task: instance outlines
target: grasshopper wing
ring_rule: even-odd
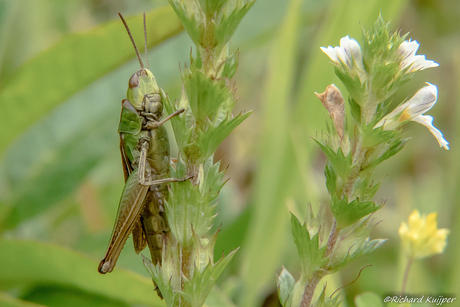
[[[140,185],[138,179],[138,172],[136,168],[131,174],[126,182],[122,195],[119,206],[116,220],[109,245],[105,257],[99,264],[98,271],[102,274],[104,274],[112,271],[116,264],[117,260],[126,241],[133,229],[135,225],[139,220],[141,212],[144,206],[144,201],[149,188],[150,187]]]
[[[133,169],[127,155],[125,147],[124,137],[124,133],[120,133],[120,151],[122,160],[122,164],[125,182],[127,181],[130,174],[132,173]]]

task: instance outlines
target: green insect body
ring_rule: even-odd
[[[170,148],[167,132],[163,124],[171,118],[185,111],[179,110],[162,120],[164,94],[158,85],[152,73],[148,69],[143,67],[137,48],[133,43],[142,68],[130,77],[127,98],[122,101],[122,109],[118,131],[120,135],[120,148],[125,179],[125,185],[119,205],[116,221],[105,257],[100,263],[98,271],[104,274],[112,271],[128,237],[132,232],[135,251],[139,254],[148,244],[153,264],[161,263],[161,253],[169,229],[164,208],[164,204],[168,197],[168,190],[167,183],[187,180],[188,178],[183,179],[169,178],[170,156]]]

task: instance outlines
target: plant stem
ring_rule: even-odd
[[[354,185],[359,176],[364,159],[365,155],[365,151],[362,147],[362,138],[360,134],[357,138],[357,140],[353,162],[353,167],[351,172],[347,179],[347,181],[344,188],[343,195],[349,199],[352,197],[354,190]],[[327,273],[327,268],[329,261],[322,267],[323,270],[315,272],[313,276],[306,286],[305,289],[300,307],[309,307],[315,290],[319,282]],[[334,219],[333,225],[329,236],[325,253],[324,258],[328,257],[332,254],[339,237],[340,231],[337,227],[337,221]]]
[[[411,257],[409,257],[408,260],[404,275],[403,280],[401,291],[401,295],[404,295],[406,286],[407,284],[408,277],[411,266],[413,262],[413,258]]]
[[[302,301],[300,307],[309,307],[314,294],[314,292],[320,280],[327,274],[327,270],[325,269],[324,270],[318,271],[313,274],[313,276],[305,288]],[[325,258],[332,254],[332,252],[338,239],[338,236],[340,232],[337,228],[337,223],[334,218],[334,221],[327,244],[326,250],[324,256]],[[323,269],[327,267],[327,264],[323,267]]]

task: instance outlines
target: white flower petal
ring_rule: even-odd
[[[359,43],[354,39],[350,39],[348,35],[347,36],[342,38],[340,42],[341,47],[345,50],[345,52],[350,60],[353,58],[358,68],[362,71],[364,71],[363,58]],[[351,60],[350,63],[351,65]]]
[[[337,63],[339,59],[338,60],[337,52],[336,48],[335,48],[331,46],[326,47],[328,48],[322,47],[320,47],[321,50],[327,55],[328,55],[331,60]]]
[[[362,53],[358,42],[354,39],[351,39],[348,35],[340,39],[340,46],[333,47],[329,45],[327,48],[323,47],[320,48],[329,58],[337,64],[340,62],[346,66],[350,69],[355,71],[358,75],[362,84],[366,80],[367,76],[365,72]]]
[[[411,120],[417,122],[427,127],[437,140],[440,146],[441,147],[447,150],[449,150],[448,142],[445,140],[441,131],[432,125],[433,120],[433,116],[428,116],[420,115],[415,117]]]
[[[431,60],[426,60],[425,55],[416,55],[419,45],[417,41],[405,41],[400,44],[401,45],[397,48],[401,55],[401,60],[400,65],[401,69],[405,69],[405,68],[409,67],[408,72],[412,72],[429,68],[439,66],[439,64]]]
[[[397,128],[401,125],[408,120],[413,120],[414,117],[420,116],[424,113],[431,109],[437,101],[438,90],[436,86],[427,82],[427,86],[424,87],[417,92],[411,99],[397,107],[393,111],[388,114],[374,126],[374,129],[383,126],[385,130],[393,130]]]
[[[406,104],[408,104],[406,111],[411,119],[426,112],[432,108],[436,104],[437,100],[438,90],[436,85],[431,84],[427,82],[427,86],[424,87],[417,92]]]

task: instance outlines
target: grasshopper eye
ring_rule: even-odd
[[[138,87],[139,83],[139,77],[137,73],[137,72],[133,74],[129,80],[129,88],[132,89],[136,87]]]

